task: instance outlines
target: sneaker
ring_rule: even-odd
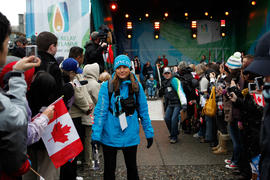
[[[227,164],[232,164],[232,161],[228,159],[226,159],[223,161]]]
[[[229,169],[237,169],[239,167],[233,163],[229,164],[228,163],[225,167]]]
[[[171,144],[175,144],[177,141],[177,139],[173,138],[171,138],[170,141]]]
[[[196,133],[192,136],[195,138],[199,138],[200,137],[198,133]]]

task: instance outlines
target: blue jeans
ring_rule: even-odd
[[[155,89],[157,88],[152,87],[148,87],[148,96],[155,96]]]
[[[174,106],[168,105],[166,109],[165,116],[165,121],[170,134],[170,137],[173,138],[177,138],[178,133],[179,135],[178,128],[179,116],[181,108],[181,106],[179,105]]]
[[[238,127],[237,121],[232,121],[234,122],[230,122],[229,127],[229,132],[232,140],[233,146],[233,152],[232,159],[231,159],[233,163],[236,163],[234,164],[238,165],[240,158],[241,149],[240,138],[240,133]]]
[[[206,125],[206,129],[205,140],[212,141],[213,141],[213,118],[208,116],[205,116]]]

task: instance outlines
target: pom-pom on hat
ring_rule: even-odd
[[[230,57],[227,61],[226,64],[227,67],[231,69],[240,69],[242,65],[242,59],[241,54],[240,52],[236,52],[231,56]]]
[[[114,72],[119,66],[123,65],[121,66],[125,66],[129,68],[131,67],[131,62],[128,56],[124,55],[120,55],[116,57],[114,61]]]
[[[82,69],[79,68],[79,64],[75,59],[71,58],[69,58],[65,59],[60,65],[60,68],[66,71],[73,71],[77,74],[82,74]]]

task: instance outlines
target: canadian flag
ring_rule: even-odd
[[[71,118],[67,110],[62,98],[60,98],[55,102],[53,104],[55,107],[54,117],[49,121],[48,125],[45,129],[44,133],[42,135],[42,139],[45,145],[50,158],[56,168],[60,167],[70,160],[74,158],[83,150],[83,146],[75,127]]]
[[[254,99],[257,104],[258,105],[264,107],[265,105],[265,103],[264,98],[262,94],[258,94],[254,93],[253,94]]]

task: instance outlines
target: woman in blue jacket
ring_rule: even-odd
[[[115,73],[111,81],[108,81],[102,84],[99,94],[98,101],[94,113],[94,123],[92,129],[92,146],[101,143],[103,147],[104,163],[104,180],[108,179],[113,180],[115,179],[116,160],[117,150],[121,149],[123,152],[127,169],[127,180],[135,179],[139,179],[137,168],[136,159],[137,147],[140,142],[139,129],[139,122],[141,122],[148,143],[146,148],[150,148],[153,142],[154,133],[149,116],[147,103],[145,94],[141,85],[136,79],[133,73],[130,72],[131,62],[127,55],[120,55],[114,59],[114,69]],[[110,87],[113,87],[113,91],[110,96]]]

